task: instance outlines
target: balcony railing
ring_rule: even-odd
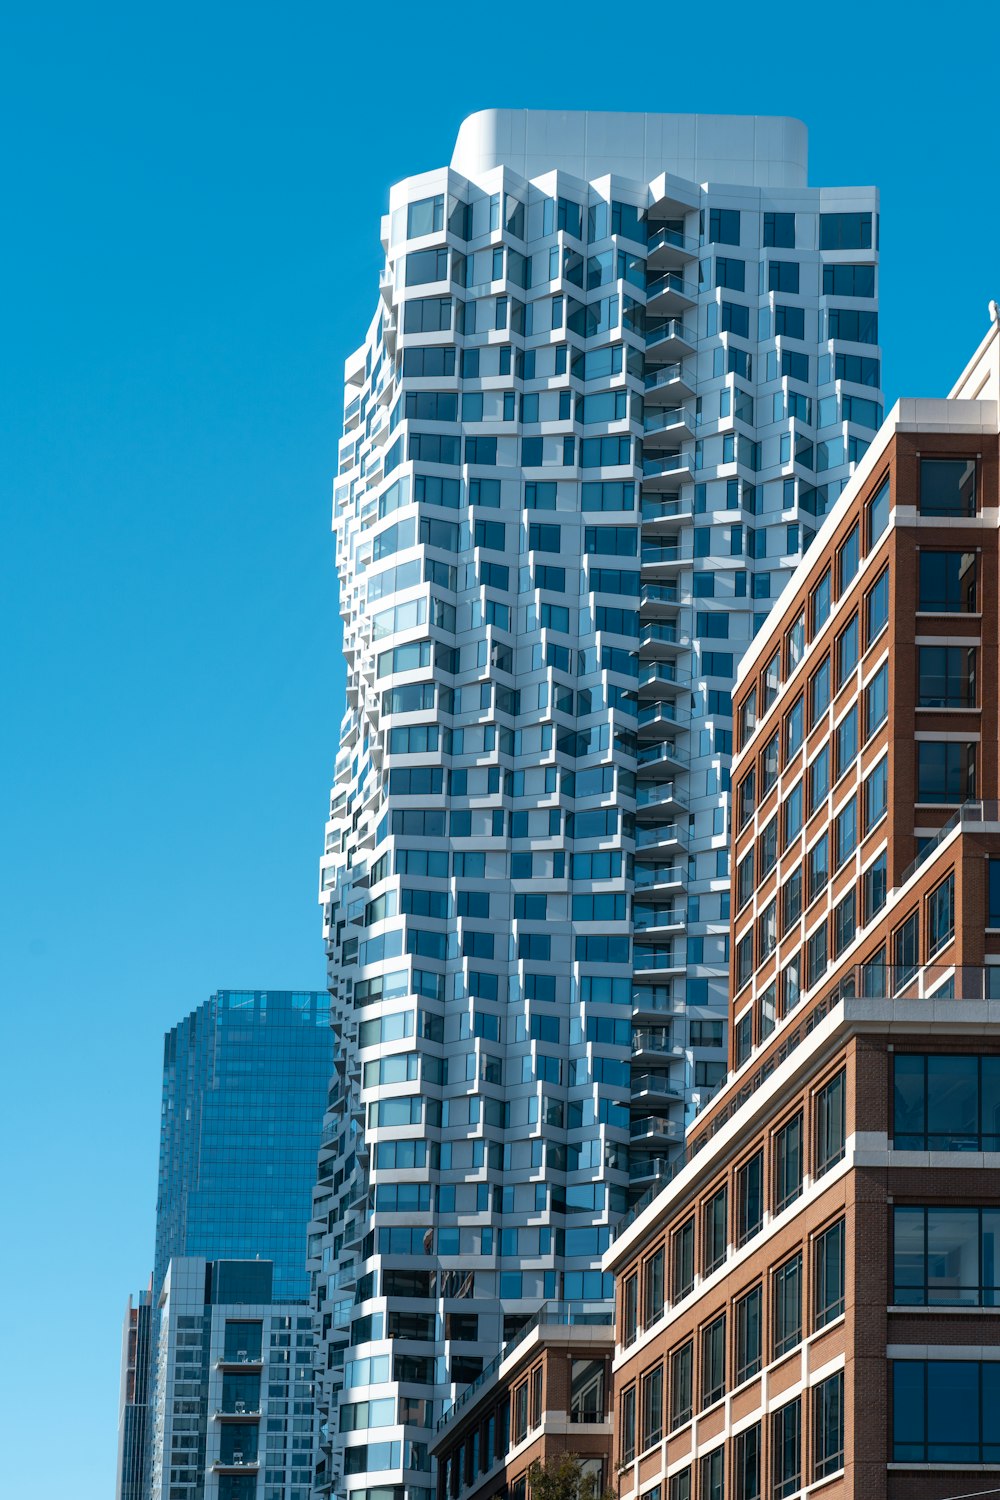
[[[646,375],[644,379],[644,389],[647,393],[661,388],[682,379],[683,373],[683,365],[679,362],[674,362],[663,366],[656,371]]]
[[[963,802],[947,820],[929,843],[904,871],[899,884],[904,884],[919,867],[932,856],[937,847],[957,828],[981,826],[987,824],[1000,823],[1000,802],[989,800],[973,801]]]
[[[668,341],[679,341],[693,347],[695,340],[695,334],[676,319],[670,319],[662,325],[653,328],[647,332],[645,342],[647,350],[652,350]]]
[[[697,255],[698,247],[697,239],[665,225],[649,235],[647,242],[647,255],[663,247],[668,246],[679,249],[693,256]]]

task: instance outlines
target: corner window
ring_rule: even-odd
[[[976,463],[974,459],[957,458],[925,458],[920,460],[919,485],[919,510],[922,515],[955,518],[969,517],[976,515]]]

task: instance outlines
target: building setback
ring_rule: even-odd
[[[805,127],[784,119],[495,111],[464,122],[451,163],[391,189],[378,306],[363,345],[347,360],[344,422],[333,508],[348,690],[320,878],[337,1060],[315,1192],[309,1264],[321,1338],[317,1481],[320,1492],[431,1500],[434,1421],[546,1298],[604,1300],[612,1287],[599,1265],[613,1224],[645,1185],[664,1179],[688,1117],[726,1074],[731,696],[736,663],[882,420],[877,315],[878,205],[875,190],[808,188]]]
[[[617,1276],[616,1451],[622,1500],[655,1494],[665,1500],[753,1500],[812,1492],[855,1500],[933,1500],[986,1491],[1000,1466],[1000,711],[1000,481],[998,477],[1000,338],[994,304],[991,331],[947,401],[899,401],[741,664],[734,699],[736,722],[731,1065],[727,1084],[694,1123],[672,1180],[621,1225],[604,1265]]]

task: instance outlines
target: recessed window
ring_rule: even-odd
[[[830,700],[830,660],[827,655],[810,679],[809,686],[810,728],[814,727],[820,718],[827,710]]]
[[[836,648],[837,656],[837,688],[841,687],[854,670],[857,664],[859,652],[858,623],[856,614],[837,638]]]
[[[1000,1361],[942,1360],[892,1360],[892,1457],[895,1462],[911,1463],[996,1465],[1000,1458],[995,1423],[1000,1404]]]
[[[800,1195],[802,1188],[803,1172],[802,1149],[802,1117],[801,1112],[774,1135],[775,1213],[780,1212]]]
[[[727,1249],[727,1218],[728,1190],[723,1186],[706,1204],[703,1210],[703,1274],[707,1276],[725,1261]]]
[[[801,1295],[802,1291],[802,1258],[800,1252],[786,1262],[773,1273],[773,1355],[778,1357],[799,1343],[802,1337]]]
[[[837,553],[838,574],[838,598],[842,596],[858,572],[860,556],[860,534],[859,527],[856,523]]]
[[[817,584],[811,596],[811,614],[812,636],[814,637],[829,618],[831,607],[831,576],[828,568]]]
[[[990,1307],[1000,1306],[1000,1207],[905,1206],[893,1209],[893,1301],[896,1305]]]
[[[809,791],[809,814],[811,817],[825,799],[830,789],[830,768],[829,745],[821,750],[810,764],[808,769]]]
[[[955,922],[955,889],[954,873],[950,873],[947,878],[936,887],[927,898],[927,911],[926,915],[927,931],[928,956],[932,957],[949,943],[954,936]]]
[[[856,758],[858,751],[858,709],[855,703],[838,724],[835,730],[836,760],[836,775],[838,779],[845,774]]]
[[[672,1276],[672,1300],[675,1304],[689,1294],[694,1287],[694,1256],[695,1222],[692,1216],[673,1234],[671,1242]]]
[[[918,607],[920,611],[946,613],[973,613],[977,608],[976,574],[976,553],[970,552],[920,550],[919,557],[919,582]]]
[[[830,876],[828,835],[824,833],[808,852],[807,859],[808,880],[807,885],[807,901],[810,905],[826,887]]]
[[[835,1473],[844,1467],[844,1438],[845,1428],[844,1405],[844,1376],[841,1370],[815,1386],[813,1393],[813,1479],[819,1480]]]
[[[884,532],[888,526],[890,509],[890,482],[887,477],[876,495],[868,502],[867,509],[868,549],[870,549]]]
[[[814,1328],[818,1331],[843,1313],[845,1305],[845,1224],[842,1218],[817,1237],[814,1242]]]
[[[866,646],[870,646],[875,639],[888,622],[889,602],[889,570],[885,569],[865,597]]]
[[[917,803],[932,803],[955,804],[975,797],[976,777],[976,744],[953,741],[931,741],[919,740],[917,744]]]
[[[846,1146],[846,1073],[842,1070],[817,1093],[815,1105],[815,1175],[819,1177],[844,1158]]]
[[[733,1472],[734,1500],[760,1500],[761,1490],[761,1422],[740,1431],[733,1439]]]
[[[920,460],[919,495],[919,510],[922,515],[954,518],[975,516],[976,512],[976,464],[974,459],[956,458],[925,458]]]
[[[785,935],[799,921],[803,908],[803,887],[802,866],[798,865],[781,887],[781,918],[782,934]]]
[[[780,688],[780,653],[775,653],[764,669],[763,678],[763,713],[767,711],[776,699]]]
[[[862,920],[866,925],[884,906],[887,899],[887,855],[884,850],[864,871],[862,877]]]
[[[801,693],[793,705],[785,719],[785,755],[786,761],[800,749],[804,736],[804,703]]]
[[[894,1060],[893,1146],[900,1150],[995,1151],[1000,1147],[1000,1114],[996,1108],[1000,1092],[1000,1056],[896,1054]]]
[[[641,1388],[641,1447],[645,1450],[660,1442],[663,1436],[663,1367],[660,1363],[642,1377]]]
[[[977,651],[974,646],[918,646],[918,707],[974,708],[976,702]]]
[[[888,757],[883,757],[864,780],[863,787],[864,829],[866,836],[887,811],[888,777]]]
[[[797,1492],[801,1486],[801,1399],[797,1398],[782,1407],[771,1415],[771,1445],[772,1495],[775,1500],[780,1500]]]
[[[833,938],[833,956],[835,960],[853,942],[856,930],[856,897],[855,892],[852,888],[834,908],[832,924]]]
[[[803,782],[801,778],[785,797],[782,808],[784,838],[782,847],[787,848],[792,841],[800,832],[803,825]]]
[[[758,1284],[735,1304],[735,1384],[740,1384],[760,1372],[762,1361],[762,1288]]]
[[[671,1431],[675,1430],[691,1418],[693,1408],[692,1385],[693,1361],[693,1342],[689,1341],[670,1355],[670,1421]]]
[[[703,1409],[721,1399],[726,1389],[725,1366],[726,1338],[726,1318],[723,1314],[702,1330],[701,1361],[701,1404]]]
[[[724,1446],[719,1446],[711,1452],[702,1456],[699,1461],[699,1490],[700,1500],[724,1500]]]
[[[737,1182],[738,1245],[742,1244],[759,1232],[763,1219],[763,1151],[758,1151],[745,1166],[738,1171]]]
[[[839,869],[853,853],[857,846],[857,795],[854,794],[835,817],[834,824],[834,868]]]

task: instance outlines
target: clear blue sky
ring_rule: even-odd
[[[943,394],[986,329],[988,297],[999,296],[995,20],[986,5],[956,7],[950,28],[931,9],[870,5],[846,35],[840,11],[799,6],[770,31],[766,6],[715,7],[712,21],[691,21],[675,77],[665,50],[675,32],[642,7],[617,25],[609,7],[532,7],[532,28],[479,7],[267,5],[51,5],[8,7],[0,31],[3,150],[0,639],[2,1112],[0,1398],[5,1496],[111,1500],[121,1314],[126,1294],[150,1272],[162,1031],[219,986],[318,986],[324,972],[314,887],[340,708],[341,679],[329,515],[344,356],[360,340],[376,300],[379,219],[392,180],[446,162],[460,118],[486,104],[795,114],[810,125],[812,182],[882,187],[882,326],[887,394]]]

